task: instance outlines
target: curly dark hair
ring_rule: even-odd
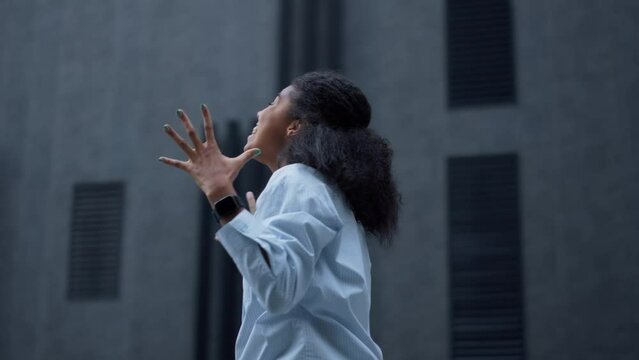
[[[391,169],[393,152],[388,141],[379,136],[372,130],[368,128],[371,116],[371,110],[368,100],[360,89],[342,75],[332,71],[309,72],[292,80],[293,93],[290,117],[300,120],[302,125],[300,131],[294,136],[280,155],[280,163],[303,163],[316,169],[332,184],[336,185],[343,194],[357,221],[361,223],[366,231],[375,236],[382,245],[390,245],[397,225],[400,197],[393,179]]]

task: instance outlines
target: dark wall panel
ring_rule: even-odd
[[[516,155],[501,155],[455,157],[448,160],[448,218],[449,236],[451,335],[451,359],[502,359],[519,360],[525,358],[521,261],[518,164]]]

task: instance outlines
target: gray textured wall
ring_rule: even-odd
[[[639,222],[639,166],[637,145],[639,108],[635,99],[639,89],[639,46],[635,39],[639,29],[639,9],[633,1],[514,1],[518,104],[451,110],[446,107],[445,1],[370,2],[361,0],[347,2],[344,54],[345,72],[365,89],[374,105],[374,125],[393,142],[396,153],[395,171],[405,199],[398,242],[391,251],[374,251],[374,292],[373,317],[374,333],[390,359],[446,359],[449,355],[449,335],[445,161],[450,156],[510,152],[520,154],[522,241],[523,246],[526,332],[529,359],[639,359],[639,317]]]
[[[0,2],[0,222],[0,359],[192,359],[199,193],[188,177],[155,161],[158,155],[180,156],[178,150],[160,130],[163,123],[178,124],[173,114],[179,106],[195,117],[200,102],[208,102],[216,120],[249,119],[277,92],[277,1],[61,1],[10,0]],[[392,142],[396,152],[395,173],[405,201],[396,245],[388,251],[373,246],[374,298],[372,317],[373,334],[389,359],[446,359],[449,355],[447,248],[445,163],[448,156],[516,152],[520,158],[526,330],[529,359],[639,359],[639,242],[639,163],[636,159],[639,109],[635,96],[639,91],[639,7],[632,1],[514,1],[518,100],[516,105],[449,110],[446,106],[444,1],[379,1],[348,0],[344,5],[343,71],[366,91],[374,108],[374,127]],[[76,181],[126,180],[127,187],[123,247],[121,297],[117,302],[70,303],[65,300],[72,185]]]
[[[174,110],[184,108],[199,123],[199,104],[206,102],[219,122],[232,118],[248,120],[276,94],[276,8],[267,2],[203,1],[170,2],[89,1],[2,1],[0,15],[2,43],[0,109],[2,145],[2,219],[0,359],[192,359],[199,206],[199,191],[187,176],[156,161],[158,155],[182,156],[162,130],[164,122],[179,126]],[[76,181],[125,180],[127,188],[123,244],[121,300],[113,302],[68,303],[66,289],[72,186]]]

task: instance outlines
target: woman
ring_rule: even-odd
[[[207,197],[222,226],[215,236],[233,259],[243,277],[243,302],[242,323],[236,344],[236,359],[382,359],[382,352],[370,336],[369,319],[371,285],[369,256],[366,239],[369,234],[388,245],[396,227],[399,199],[391,173],[392,152],[387,142],[368,129],[371,113],[369,103],[361,90],[342,76],[333,72],[311,72],[298,77],[275,97],[274,101],[258,113],[258,123],[248,137],[244,153],[234,158],[225,157],[216,145],[209,110],[202,105],[206,142],[201,142],[188,118],[181,110],[178,114],[193,144],[193,149],[167,124],[164,128],[188,156],[187,162],[161,157],[160,161],[186,171],[190,174]],[[269,167],[273,174],[256,204],[250,192],[246,199],[255,214],[241,208],[232,184],[242,166],[253,158]]]

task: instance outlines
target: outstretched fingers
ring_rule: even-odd
[[[203,115],[205,135],[205,140],[207,144],[217,147],[217,142],[216,142],[212,120],[208,107],[205,104],[201,104],[201,110]]]
[[[182,122],[187,132],[187,134],[191,140],[195,148],[196,152],[200,152],[204,147],[195,130],[190,120],[183,110],[179,109],[178,108],[177,113],[178,117]]]
[[[158,158],[158,160],[166,164],[188,172],[187,163],[185,162],[170,158],[167,158],[162,156]]]
[[[194,151],[179,134],[167,124],[166,123],[163,127],[165,131],[174,141],[186,154],[190,159],[194,159],[196,155],[195,151]]]

